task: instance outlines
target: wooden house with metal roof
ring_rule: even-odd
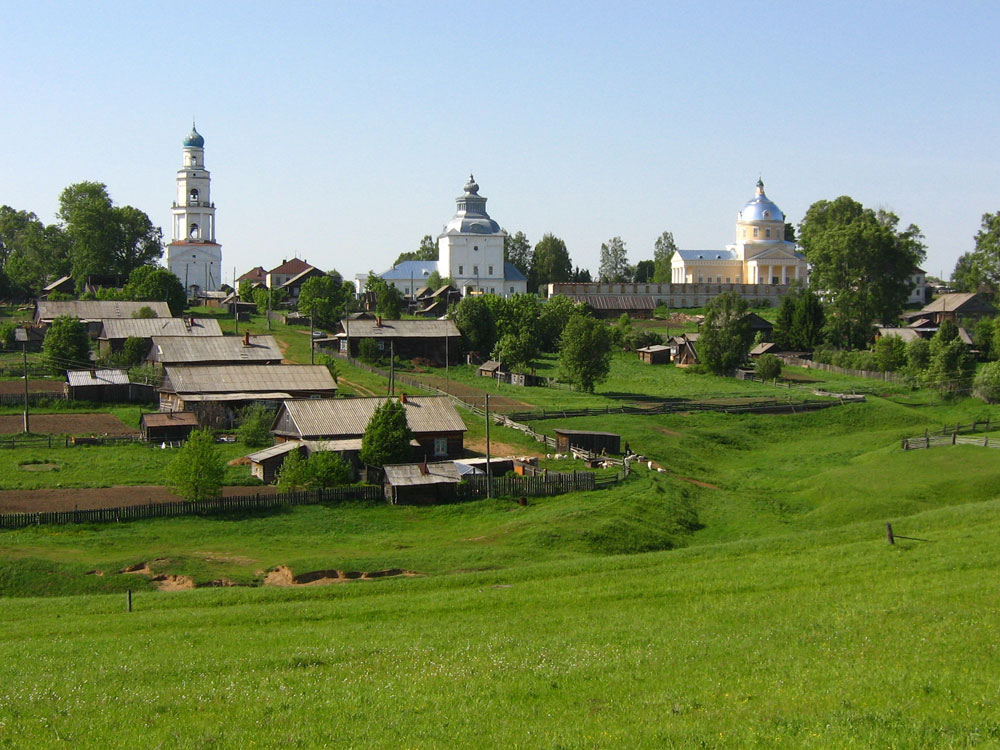
[[[279,402],[288,399],[333,399],[337,391],[337,385],[328,369],[322,365],[273,365],[245,364],[240,365],[188,366],[169,366],[164,368],[164,377],[160,389],[160,411],[192,411],[199,413],[200,424],[221,427],[232,427],[235,411],[249,404],[262,401]]]
[[[386,397],[362,397],[330,400],[286,400],[279,408],[271,430],[278,440],[312,440],[361,438],[376,409],[386,401]],[[409,427],[419,445],[415,450],[415,458],[453,458],[464,454],[464,435],[468,428],[449,399],[442,396],[407,396],[400,397]]]
[[[461,335],[453,320],[385,320],[380,317],[373,318],[343,319],[338,323],[338,331],[334,337],[341,353],[357,356],[361,340],[368,339],[375,341],[381,351],[388,355],[391,350],[400,359],[424,358],[443,365],[447,359],[454,361],[459,352]]]
[[[187,440],[191,431],[198,428],[198,420],[197,415],[191,412],[161,412],[157,413],[143,413],[140,418],[140,435],[142,440],[150,442],[175,442]]]
[[[671,346],[655,344],[649,346],[643,347],[636,350],[639,360],[651,364],[669,364],[671,360]]]
[[[37,324],[49,325],[58,317],[64,316],[77,318],[88,326],[88,331],[93,338],[99,334],[103,320],[110,319],[131,319],[143,308],[149,308],[157,318],[171,318],[171,313],[166,302],[158,301],[85,300],[59,300],[39,299],[36,303],[34,321]]]
[[[120,351],[128,338],[138,338],[150,340],[154,337],[222,337],[222,331],[217,320],[213,318],[137,318],[109,319],[101,321],[101,330],[97,337],[99,349],[103,354]]]
[[[199,337],[185,336],[153,336],[147,359],[149,363],[165,366],[177,366],[248,365],[253,364],[274,365],[281,364],[282,356],[279,346],[272,335],[251,335],[245,332],[242,337],[230,336]]]
[[[950,293],[940,295],[918,311],[907,312],[903,316],[905,320],[925,319],[939,326],[944,319],[949,319],[957,323],[962,319],[974,321],[986,316],[991,316],[997,314],[997,308],[982,295],[978,293]]]

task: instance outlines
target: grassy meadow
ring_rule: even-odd
[[[605,490],[534,499],[525,507],[503,498],[436,507],[393,507],[372,503],[315,505],[245,516],[163,519],[122,524],[41,526],[0,533],[0,747],[370,747],[659,748],[1000,747],[997,573],[1000,569],[1000,451],[968,445],[902,452],[899,439],[950,424],[1000,417],[1000,410],[971,399],[944,401],[928,391],[789,367],[789,378],[826,390],[864,390],[868,400],[803,414],[744,415],[700,412],[539,420],[531,426],[550,435],[556,427],[615,431],[663,471],[640,464],[627,481]],[[449,377],[470,387],[520,400],[532,408],[615,406],[642,398],[765,398],[807,393],[645,365],[620,354],[595,394],[493,385],[463,365],[450,368]],[[164,452],[131,445],[134,454],[93,447],[33,452],[65,462],[58,472],[19,472],[17,451],[0,450],[0,481],[86,481],[85,476],[154,475]],[[280,565],[292,572],[404,570],[414,574],[330,585],[266,586],[265,576]],[[385,391],[384,379],[338,361],[346,392]],[[517,431],[495,427],[491,439],[520,453],[545,450]],[[308,359],[308,334],[272,326],[293,357]],[[179,592],[156,590],[157,575],[186,576],[199,588]],[[472,446],[485,439],[482,420],[465,414]],[[887,521],[897,534],[929,541],[886,541]],[[125,590],[134,592],[134,612],[125,612]],[[149,574],[120,572],[145,563]]]

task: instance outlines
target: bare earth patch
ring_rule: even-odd
[[[174,502],[182,500],[166,488],[158,485],[142,486],[118,486],[103,488],[56,488],[33,490],[0,490],[0,513],[44,512],[81,510]],[[274,494],[278,489],[274,486],[258,486],[224,487],[222,494],[226,497],[259,494]]]
[[[662,434],[674,437],[682,437],[681,433],[664,427],[658,426],[654,426],[653,429],[658,432]]]
[[[193,589],[195,586],[193,579],[187,576],[162,574],[151,578],[158,589],[162,591],[175,591]]]
[[[400,569],[388,569],[368,572],[354,571],[343,571],[334,569],[313,571],[295,576],[287,566],[281,565],[268,571],[263,581],[263,585],[284,587],[325,585],[358,580],[371,580],[380,578],[401,576],[408,577],[423,576],[418,572]]]
[[[499,456],[512,456],[523,457],[527,456],[536,457],[544,457],[544,453],[509,444],[491,439],[490,444],[491,457],[495,458]],[[474,439],[466,439],[464,446],[468,451],[485,454],[486,446],[485,441],[485,437]]]
[[[62,414],[29,414],[29,427],[32,434],[45,435],[102,436],[126,436],[138,434],[138,429],[126,424],[113,415],[105,413],[66,413]],[[19,415],[0,415],[0,434],[7,435],[22,433],[23,425],[23,417]]]
[[[29,393],[63,393],[65,385],[65,380],[29,380]],[[0,394],[23,394],[24,390],[23,380],[2,380],[0,383]]]

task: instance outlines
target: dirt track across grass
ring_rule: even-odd
[[[96,435],[125,436],[138,434],[138,428],[129,426],[113,415],[105,413],[62,413],[60,414],[29,414],[29,426],[32,434],[43,435],[59,435],[66,434],[80,436]],[[21,415],[0,415],[0,434],[9,435],[21,433],[23,424]]]
[[[484,397],[487,391],[467,384],[450,380],[439,376],[422,374],[417,376],[417,379],[431,386],[449,393],[466,402],[482,406],[484,402]],[[490,410],[500,413],[531,410],[535,408],[531,404],[515,399],[490,393]],[[397,391],[406,390],[404,386],[396,385]]]
[[[152,485],[148,486],[117,486],[105,488],[75,488],[28,490],[0,490],[0,513],[46,512],[121,507],[151,503],[177,502],[181,499],[162,486]],[[273,486],[252,486],[248,487],[223,487],[223,496],[256,494],[274,494],[278,489]]]

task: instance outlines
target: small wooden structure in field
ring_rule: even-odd
[[[456,490],[460,480],[459,470],[453,461],[442,462],[389,465],[384,466],[386,498],[393,504],[427,504],[453,501],[456,496]]]
[[[640,348],[636,350],[640,361],[652,364],[668,364],[671,360],[671,347],[663,345],[651,345],[649,346]]]
[[[555,432],[556,436],[556,447],[559,452],[568,453],[571,448],[576,448],[586,450],[596,454],[620,454],[620,435],[614,433],[557,428]]]
[[[198,419],[196,414],[191,412],[142,413],[140,420],[140,434],[142,440],[150,442],[174,442],[186,440],[192,430],[198,428]]]

